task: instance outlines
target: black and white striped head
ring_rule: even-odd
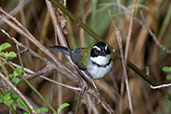
[[[100,66],[104,66],[110,64],[111,60],[111,53],[109,48],[107,44],[103,42],[98,42],[98,43],[94,45],[90,53],[90,59],[92,62],[93,63]]]
[[[95,44],[92,49],[90,55],[91,57],[104,56],[112,54],[111,53],[109,48],[107,44],[103,42],[99,42]]]

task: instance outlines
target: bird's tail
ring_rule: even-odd
[[[58,51],[67,55],[70,56],[70,52],[72,49],[66,47],[60,46],[52,46],[48,47],[54,50],[57,51]]]

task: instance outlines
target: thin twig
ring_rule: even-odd
[[[122,41],[121,37],[120,32],[114,23],[113,19],[112,18],[110,10],[108,10],[109,14],[109,15],[111,18],[111,20],[115,30],[116,36],[119,46],[119,47],[121,58],[122,63],[123,71],[124,76],[126,85],[128,96],[129,97],[130,97],[129,88],[128,82],[126,69],[125,64],[123,52],[122,45]],[[131,106],[130,108],[131,113],[133,113],[133,110]],[[132,106],[132,103],[129,101],[129,106],[130,104],[130,102]]]
[[[169,84],[164,84],[156,86],[154,86],[150,85],[150,86],[152,89],[156,89],[163,88],[171,86],[171,83],[167,83]]]
[[[87,107],[90,113],[91,113],[92,110],[93,114],[99,114],[99,112],[95,106],[92,100],[91,99],[91,98],[89,94],[85,94],[86,104]]]
[[[124,61],[126,61],[121,63],[123,64],[124,62],[124,68],[123,66],[124,70],[123,68],[124,72],[125,82],[128,95],[129,106],[131,114],[135,113],[133,111],[133,109],[132,102],[130,93],[128,79],[127,72],[126,68],[127,64],[128,53],[130,42],[132,31],[133,24],[133,20],[135,9],[137,7],[133,7],[131,11],[130,23],[129,26],[127,39],[126,43],[125,52],[125,56]],[[133,5],[136,5],[136,0],[134,0]],[[121,54],[121,57],[123,60],[122,56]]]
[[[3,70],[5,75],[8,76],[8,74],[9,74],[7,69],[6,69],[4,65],[5,65],[0,59],[0,66],[2,67],[2,71]],[[7,78],[8,78],[8,77],[7,76]]]
[[[128,52],[129,47],[130,43],[131,36],[132,32],[133,23],[133,19],[135,10],[136,7],[133,7],[131,11],[130,21],[129,25],[128,34],[126,40],[127,38],[126,42],[125,53],[125,64],[127,64]],[[134,0],[133,6],[134,5],[136,4],[136,0]]]
[[[155,35],[152,31],[147,25],[145,22],[145,18],[142,11],[140,12],[142,19],[142,21],[144,26],[143,26],[149,33],[152,37],[156,44],[164,51],[170,54],[171,54],[171,50],[170,50],[161,44],[157,39]]]
[[[19,53],[20,51],[18,45],[16,43],[17,50],[19,54],[18,54],[19,60],[23,73],[25,74],[23,63],[21,57],[20,53]]]

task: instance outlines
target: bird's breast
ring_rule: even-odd
[[[111,68],[112,69],[113,64],[112,60],[109,65],[107,65],[104,67],[100,67],[94,64],[88,65],[87,67],[87,71],[91,76],[92,77],[94,78],[92,79],[96,79],[104,77],[109,71],[110,73]]]

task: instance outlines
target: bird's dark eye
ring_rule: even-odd
[[[99,55],[100,51],[95,48],[94,47],[91,51],[91,53],[90,53],[92,57],[97,57]]]
[[[100,51],[96,49],[94,50],[97,55]]]

